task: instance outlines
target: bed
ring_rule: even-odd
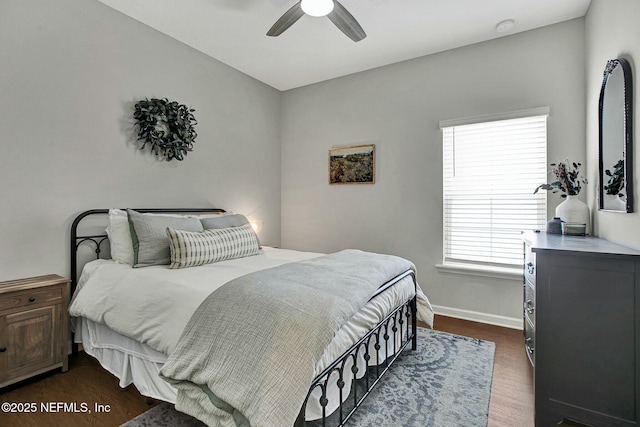
[[[120,379],[121,387],[134,383],[141,394],[176,404],[176,408],[212,425],[344,425],[367,395],[406,347],[416,348],[416,319],[431,324],[433,313],[428,301],[416,283],[414,265],[401,258],[350,250],[327,255],[262,246],[245,218],[216,209],[101,209],[82,212],[73,222],[71,232],[71,256],[72,300],[69,310],[74,319],[74,341]],[[228,246],[203,256],[203,237]],[[324,282],[330,291],[314,289],[314,281]],[[96,259],[84,263],[88,245]],[[167,234],[159,237],[158,228]],[[162,244],[164,252],[155,251]]]

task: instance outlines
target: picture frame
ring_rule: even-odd
[[[341,147],[329,148],[329,184],[375,184],[375,144],[366,144],[364,145],[358,145]]]

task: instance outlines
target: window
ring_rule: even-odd
[[[546,192],[533,193],[537,186],[547,181],[546,147],[547,107],[504,115],[465,120],[447,121],[439,123],[443,133],[444,232],[444,263],[470,263],[482,267],[513,267],[522,265],[522,250],[521,231],[544,228],[546,223]]]

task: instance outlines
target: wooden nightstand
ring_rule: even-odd
[[[0,282],[0,388],[53,369],[61,368],[64,373],[68,368],[68,326],[67,305],[68,297],[67,286],[70,280],[56,275],[47,275],[31,278]]]

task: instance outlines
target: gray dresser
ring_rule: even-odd
[[[565,418],[592,426],[640,426],[640,252],[594,237],[565,236],[531,232],[524,235],[524,302],[523,307],[525,350],[533,366],[535,394],[535,426],[540,427],[554,426]]]

